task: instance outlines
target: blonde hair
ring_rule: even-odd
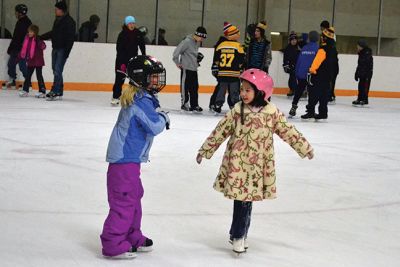
[[[125,108],[133,104],[134,100],[133,99],[135,95],[139,90],[137,87],[130,84],[131,85],[126,86],[123,90],[120,101],[122,107]]]

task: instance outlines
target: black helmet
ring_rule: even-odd
[[[161,62],[155,58],[151,56],[145,55],[140,55],[130,59],[127,68],[127,75],[129,79],[131,84],[135,86],[147,89],[150,84],[152,84],[150,91],[153,93],[157,93],[165,87],[166,83],[166,71]],[[158,75],[152,75],[156,73]]]
[[[28,7],[24,4],[19,4],[15,6],[15,11],[23,15],[26,15],[28,11]]]

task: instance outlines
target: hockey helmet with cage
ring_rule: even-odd
[[[15,6],[15,12],[20,13],[18,14],[26,15],[28,11],[28,7],[24,4],[19,4]]]
[[[157,93],[161,91],[165,87],[166,83],[166,71],[161,62],[155,58],[151,56],[145,55],[139,55],[130,59],[127,68],[127,75],[131,84],[135,86],[149,90],[153,93]]]

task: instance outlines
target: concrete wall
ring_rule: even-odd
[[[64,70],[64,81],[66,84],[66,89],[70,89],[76,82],[75,89],[105,89],[110,90],[114,79],[115,44],[105,44],[75,43]],[[389,96],[400,97],[400,87],[398,81],[398,77],[400,77],[400,58],[396,57],[374,57],[374,76],[372,82],[371,91],[384,92],[395,92]],[[354,80],[354,73],[357,62],[357,56],[353,55],[340,55],[340,73],[337,80],[336,88],[344,90],[353,90],[351,94],[355,94],[357,88],[357,84]],[[147,52],[162,61],[167,71],[167,84],[171,86],[179,84],[180,72],[172,61],[172,53],[175,47],[157,46],[147,46]],[[202,87],[211,87],[215,86],[216,82],[210,71],[213,52],[212,48],[201,48],[200,51],[206,56],[199,69],[199,82]],[[276,88],[286,88],[288,76],[282,69],[282,53],[274,51],[272,64],[270,68],[270,73],[274,80]],[[8,59],[6,52],[9,42],[8,40],[0,40],[0,80],[7,80],[7,74],[6,63]],[[45,59],[46,65],[43,73],[46,82],[51,82],[53,78],[51,67],[51,43],[47,42],[48,47],[45,51]],[[342,94],[349,94],[343,90]],[[275,92],[283,92],[282,90],[278,90]]]

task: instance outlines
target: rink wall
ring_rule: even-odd
[[[114,65],[116,52],[115,48],[115,44],[97,43],[84,43],[76,42],[73,48],[64,70],[64,76],[65,90],[104,91],[111,91],[114,80]],[[400,57],[382,57],[374,56],[374,74],[370,90],[370,96],[383,97],[400,98],[400,87],[399,83],[400,73]],[[340,72],[337,79],[336,86],[336,95],[357,95],[357,82],[354,81],[354,73],[357,63],[358,55],[339,55]],[[164,63],[167,73],[167,86],[162,92],[179,92],[179,85],[180,73],[178,69],[172,61],[172,54],[175,47],[171,46],[152,46],[150,45],[146,47],[147,53],[154,56]],[[213,49],[209,48],[199,48],[205,57],[199,69],[199,74],[200,92],[205,93],[212,91],[216,83],[215,79],[211,74],[211,61],[213,53]],[[275,82],[274,94],[283,94],[288,91],[287,84],[288,75],[282,70],[282,62],[283,54],[278,51],[273,51],[273,60],[270,69],[270,73]],[[6,52],[10,40],[0,40],[0,81],[8,80],[7,69],[8,56]],[[43,70],[43,75],[46,83],[50,83],[53,78],[51,67],[51,43],[46,41],[45,59],[46,65]],[[19,80],[23,76],[19,74]],[[35,76],[33,81],[36,81]]]

